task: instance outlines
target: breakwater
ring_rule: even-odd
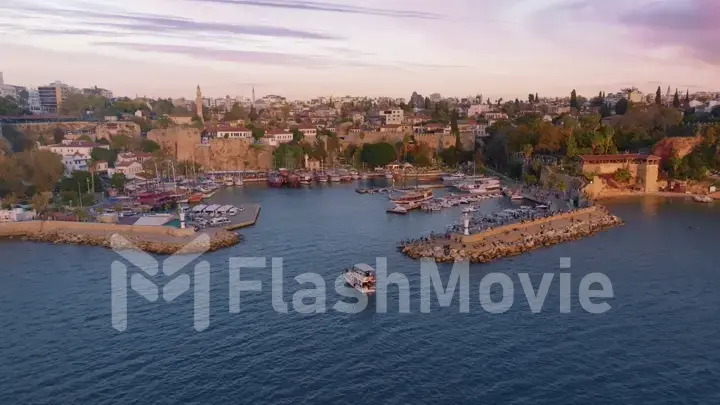
[[[14,239],[59,244],[71,244],[132,249],[138,249],[149,253],[164,254],[173,254],[182,249],[185,253],[212,251],[227,247],[233,246],[241,242],[242,238],[239,234],[221,229],[213,229],[206,232],[196,232],[192,229],[184,229],[162,226],[147,226],[57,221],[25,221],[27,222],[0,223],[0,239]],[[122,239],[117,238],[113,241],[113,235],[121,235]],[[207,234],[208,238],[199,238],[203,233]],[[124,241],[119,245],[118,240]]]
[[[478,263],[483,263],[510,256],[514,256],[535,249],[582,238],[622,224],[623,220],[608,212],[604,207],[594,206],[522,223],[508,224],[471,235],[450,234],[448,238],[429,238],[400,246],[400,250],[409,257],[416,259],[432,259],[441,263],[451,263],[457,261],[468,261]]]

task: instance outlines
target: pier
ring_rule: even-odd
[[[259,217],[260,211],[261,208],[259,204],[243,204],[238,206],[238,208],[244,208],[235,216],[230,218],[232,224],[224,228],[224,229],[228,231],[232,231],[250,226],[255,225]]]
[[[489,262],[500,258],[517,255],[527,251],[567,241],[579,239],[622,224],[622,220],[608,212],[604,207],[593,206],[521,223],[513,223],[471,234],[451,233],[445,237],[431,237],[400,246],[399,249],[408,256],[415,259],[427,258],[443,263],[451,263],[457,261],[468,261],[478,263]]]

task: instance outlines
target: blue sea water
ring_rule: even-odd
[[[459,209],[433,214],[415,212],[403,217],[384,213],[389,203],[383,195],[357,195],[349,184],[306,189],[269,189],[251,186],[223,191],[214,198],[219,203],[260,203],[263,208],[257,226],[243,230],[247,242],[229,249],[206,254],[201,258],[211,263],[210,327],[201,333],[193,330],[193,296],[188,292],[171,302],[149,302],[133,291],[128,292],[128,329],[120,333],[111,327],[110,264],[120,256],[104,248],[15,242],[0,242],[0,404],[111,403],[175,404],[180,403],[514,403],[518,404],[623,403],[720,403],[720,274],[716,267],[720,208],[681,200],[633,199],[606,204],[627,223],[595,236],[487,264],[472,264],[470,313],[459,313],[457,294],[450,307],[441,307],[435,299],[429,313],[420,313],[420,266],[394,249],[399,240],[442,229],[450,221],[459,217]],[[354,263],[375,264],[375,257],[387,257],[389,272],[403,273],[410,281],[412,313],[399,313],[399,290],[390,288],[387,313],[376,313],[376,301],[360,314],[344,314],[329,308],[341,298],[332,289],[342,269]],[[311,285],[300,285],[292,278],[309,270],[322,275],[328,286],[328,312],[308,314],[274,312],[271,297],[270,257],[283,257],[285,301],[292,302],[292,294]],[[571,272],[573,296],[571,313],[559,313],[559,283],[555,277],[541,314],[531,313],[516,274],[529,272],[536,288],[544,272]],[[514,305],[504,314],[485,313],[478,300],[479,281],[491,272],[504,272],[515,281]],[[229,313],[229,259],[242,256],[268,257],[267,269],[244,269],[241,278],[262,281],[262,292],[242,292],[239,313]],[[615,296],[607,301],[613,308],[600,315],[585,312],[577,300],[577,287],[582,276],[601,271],[611,279]],[[483,210],[492,211],[513,203],[497,200],[483,202]],[[559,269],[560,257],[572,257],[570,270]],[[451,266],[440,265],[444,283]],[[160,274],[152,279],[161,285],[168,281]]]

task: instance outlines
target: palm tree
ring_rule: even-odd
[[[75,215],[78,221],[82,221],[87,220],[89,216],[87,210],[81,207],[76,207],[73,211],[73,215]]]

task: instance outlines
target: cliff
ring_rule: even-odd
[[[693,137],[667,137],[658,142],[653,148],[652,154],[661,158],[663,162],[666,162],[671,155],[674,149],[677,153],[679,158],[682,158],[690,153],[696,146],[702,142],[702,137],[700,135]]]
[[[274,148],[266,145],[254,145],[251,140],[241,139],[212,139],[206,143],[201,143],[201,134],[199,129],[178,126],[165,129],[153,129],[148,134],[148,139],[155,141],[165,150],[174,156],[178,161],[194,161],[208,170],[264,170],[272,168]]]
[[[133,122],[124,121],[116,122],[101,122],[80,121],[79,122],[41,123],[6,124],[10,127],[19,132],[32,141],[38,141],[41,137],[49,144],[54,143],[53,139],[56,129],[60,129],[64,132],[72,132],[81,131],[89,134],[90,138],[99,139],[104,138],[109,140],[111,136],[122,135],[133,137],[139,137],[141,132],[140,126]]]

